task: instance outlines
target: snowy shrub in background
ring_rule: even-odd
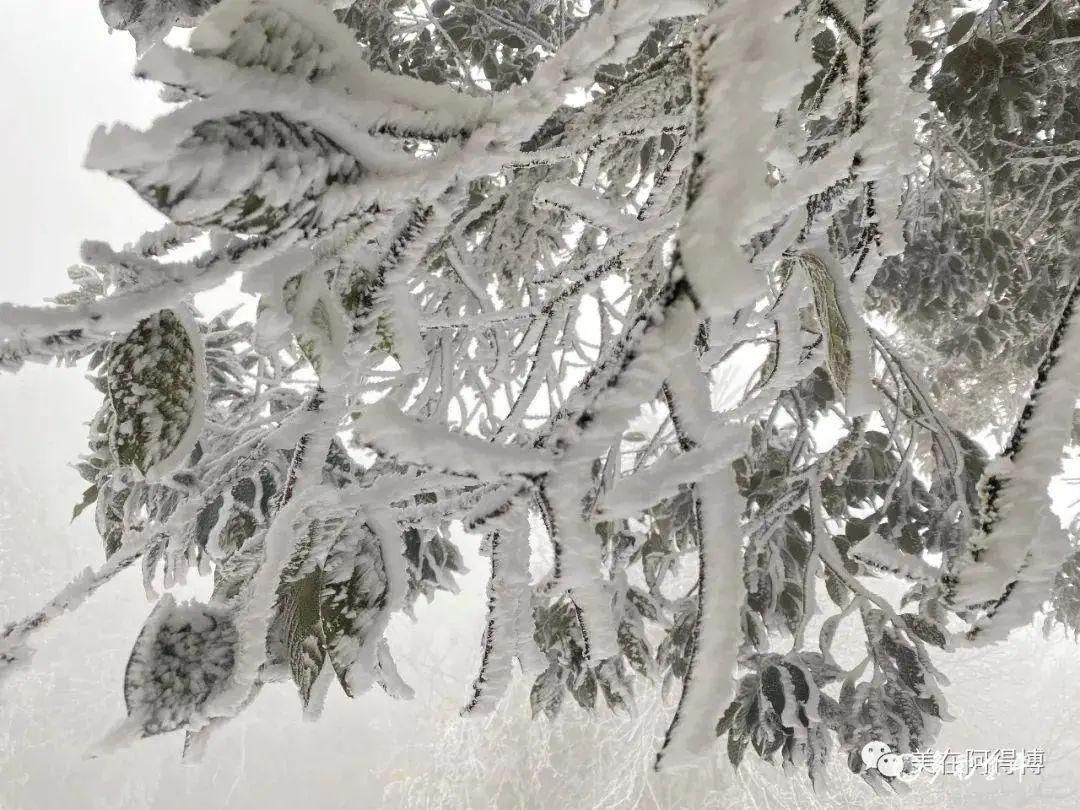
[[[879,739],[902,753],[927,747],[947,717],[943,678],[927,651],[1000,641],[1052,599],[1052,619],[1080,628],[1072,540],[1051,510],[1047,488],[1071,439],[1080,377],[1075,159],[1080,136],[1080,9],[1074,1],[1002,2],[976,13],[940,0],[653,2],[397,2],[102,0],[104,18],[139,42],[138,75],[159,82],[175,108],[143,133],[121,125],[94,134],[86,164],[124,181],[171,222],[120,250],[87,241],[70,290],[45,307],[0,306],[0,365],[87,359],[103,399],[80,470],[90,485],[75,514],[92,506],[107,559],[0,637],[0,667],[26,663],[32,633],[138,561],[148,593],[180,583],[191,569],[214,578],[210,603],[178,605],[165,593],[135,644],[124,685],[128,714],[109,742],[183,729],[189,754],[273,681],[292,678],[306,713],[316,716],[334,680],[351,696],[376,684],[395,697],[410,697],[384,633],[392,615],[455,590],[463,559],[448,530],[459,523],[478,539],[491,564],[481,664],[463,711],[490,712],[519,670],[530,680],[533,713],[554,717],[567,702],[629,713],[658,684],[681,695],[653,760],[661,770],[694,763],[722,737],[733,765],[748,751],[819,777],[837,751],[877,790],[902,786],[860,764],[861,745]],[[257,305],[203,318],[190,299],[237,274]],[[854,629],[866,638],[861,662],[838,661],[833,639]],[[187,50],[160,41],[176,23],[196,25]],[[971,436],[989,431],[1008,437],[994,461]],[[881,571],[909,582],[899,601],[874,584]]]

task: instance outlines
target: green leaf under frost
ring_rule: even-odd
[[[167,473],[180,464],[192,448],[203,418],[204,407],[200,382],[203,377],[201,345],[195,343],[194,331],[173,310],[162,310],[141,321],[111,352],[107,364],[108,395],[115,417],[111,422],[109,440],[113,454],[121,465],[131,465],[144,475]]]
[[[321,570],[315,571],[286,586],[282,603],[286,645],[291,673],[305,707],[309,702],[315,682],[322,668],[326,655],[326,646],[320,619],[319,598],[321,587]]]
[[[134,645],[125,672],[124,695],[129,721],[138,736],[150,736],[183,728],[199,716],[213,697],[220,692],[233,670],[239,636],[231,617],[222,609],[194,602],[177,604],[171,595],[166,595],[158,603],[148,618]]]
[[[346,694],[352,696],[356,690],[356,667],[362,667],[369,676],[374,674],[378,642],[385,627],[388,583],[380,544],[368,526],[362,523],[346,526],[330,548],[320,596],[320,607],[327,650],[331,663]]]
[[[852,361],[850,348],[851,336],[850,328],[841,310],[835,282],[824,265],[817,261],[807,261],[803,263],[811,283],[816,311],[826,342],[826,366],[833,381],[840,393],[846,396],[849,388]]]

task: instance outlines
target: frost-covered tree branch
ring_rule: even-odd
[[[0,637],[0,668],[26,662],[28,635],[140,557],[145,589],[157,602],[134,646],[124,682],[127,711],[108,744],[183,729],[193,756],[268,683],[290,679],[312,717],[335,680],[350,697],[374,685],[408,698],[385,634],[392,615],[455,593],[463,562],[449,528],[460,525],[491,559],[480,665],[463,713],[491,712],[516,676],[529,679],[533,711],[554,717],[566,701],[630,712],[644,689],[679,692],[656,767],[694,766],[720,736],[735,766],[747,749],[819,775],[837,750],[879,791],[893,782],[856,758],[870,738],[907,752],[929,745],[947,712],[942,677],[926,647],[953,650],[956,617],[969,624],[967,640],[999,640],[1070,583],[1058,575],[1070,550],[1046,494],[1070,435],[1075,400],[1072,310],[1077,279],[1071,78],[1032,67],[1080,25],[1075,3],[999,3],[980,13],[910,2],[528,3],[270,0],[101,4],[110,26],[132,32],[141,52],[136,75],[160,83],[174,107],[143,132],[120,124],[93,135],[86,164],[128,184],[171,224],[120,249],[87,241],[70,290],[43,307],[0,306],[0,369],[15,371],[28,361],[86,362],[103,397],[80,469],[89,486],[75,515],[92,507],[107,563]],[[191,301],[239,274],[246,299],[237,309],[207,318]],[[832,653],[841,623],[866,636],[866,659],[846,669]],[[191,571],[214,578],[209,601],[178,604],[169,591]],[[968,433],[1017,423],[1014,438],[997,462]],[[981,422],[947,388],[990,381]],[[907,584],[902,604],[892,604],[875,584],[885,576]],[[188,49],[161,41],[173,24],[195,25]],[[1003,394],[1037,379],[1023,406]]]

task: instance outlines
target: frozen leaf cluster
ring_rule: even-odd
[[[1000,2],[978,12],[937,1],[613,3],[227,0],[211,3],[106,4],[106,20],[146,41],[180,19],[195,24],[190,51],[159,43],[142,55],[136,72],[165,86],[174,107],[143,132],[119,124],[93,136],[88,164],[128,183],[171,222],[121,249],[88,241],[71,289],[47,307],[0,306],[0,367],[89,357],[103,400],[81,469],[107,560],[0,638],[0,662],[25,662],[30,634],[139,560],[147,592],[172,588],[191,571],[214,578],[209,604],[176,608],[166,594],[138,640],[129,670],[129,733],[185,729],[190,754],[273,681],[293,680],[306,714],[317,715],[334,680],[351,696],[374,685],[408,698],[384,635],[392,615],[457,593],[461,542],[477,542],[491,563],[479,667],[462,711],[491,712],[516,677],[529,684],[533,714],[553,719],[568,705],[630,713],[647,689],[679,694],[655,765],[688,766],[723,738],[734,765],[748,752],[817,777],[840,754],[878,791],[903,788],[857,758],[869,739],[905,752],[927,747],[948,715],[941,657],[958,646],[999,641],[1050,601],[1051,619],[1076,627],[1073,535],[1058,528],[1046,491],[1073,433],[1079,352],[1074,181],[1078,12],[1073,2]],[[256,304],[206,318],[189,301],[235,276]],[[969,435],[990,428],[1009,437],[997,459]],[[857,637],[862,659],[848,667],[835,652],[838,637]],[[884,595],[897,579],[905,585],[899,604]]]

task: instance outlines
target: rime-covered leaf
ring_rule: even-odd
[[[555,663],[551,663],[540,675],[533,684],[530,694],[530,701],[533,718],[542,713],[550,719],[554,719],[558,713],[565,693],[563,688],[561,667]]]
[[[148,618],[134,646],[125,671],[124,693],[129,719],[137,724],[144,737],[179,729],[204,720],[201,712],[232,672],[238,640],[238,633],[230,617],[220,610],[194,602],[179,605],[168,594],[161,599]]]
[[[584,667],[569,676],[567,687],[575,700],[583,709],[591,710],[595,707],[597,695],[597,680],[594,674],[590,669]]]
[[[947,636],[939,627],[932,622],[916,614],[904,613],[902,617],[909,628],[921,639],[942,649],[946,649],[948,644]]]
[[[203,421],[205,405],[205,375],[199,332],[190,326],[190,316],[179,311],[162,310],[142,320],[110,353],[107,365],[108,395],[113,411],[110,438],[113,453],[120,464],[130,465],[146,476],[160,476],[176,468],[193,448]]]
[[[826,348],[826,364],[831,377],[841,394],[847,394],[851,378],[852,359],[851,354],[851,329],[840,306],[836,283],[825,267],[818,262],[804,262],[803,264],[810,279],[818,320],[824,333]]]
[[[361,523],[350,523],[344,527],[329,550],[319,598],[325,642],[330,661],[346,694],[352,696],[373,678],[381,638],[387,619],[388,584],[380,545],[369,528]]]
[[[127,181],[143,198],[177,224],[227,228],[238,233],[283,235],[295,230],[314,235],[367,207],[369,201],[359,183],[366,173],[356,157],[329,136],[305,122],[293,120],[280,113],[245,110],[192,123],[170,151],[141,164],[131,161],[100,158],[97,162],[112,174]],[[105,146],[101,140],[102,146],[92,147],[92,157],[121,146]],[[130,147],[132,154],[139,154],[138,147]]]
[[[281,603],[284,637],[291,674],[304,706],[308,706],[315,683],[322,669],[326,654],[326,641],[319,611],[322,580],[322,570],[317,570],[285,585],[281,597]]]

